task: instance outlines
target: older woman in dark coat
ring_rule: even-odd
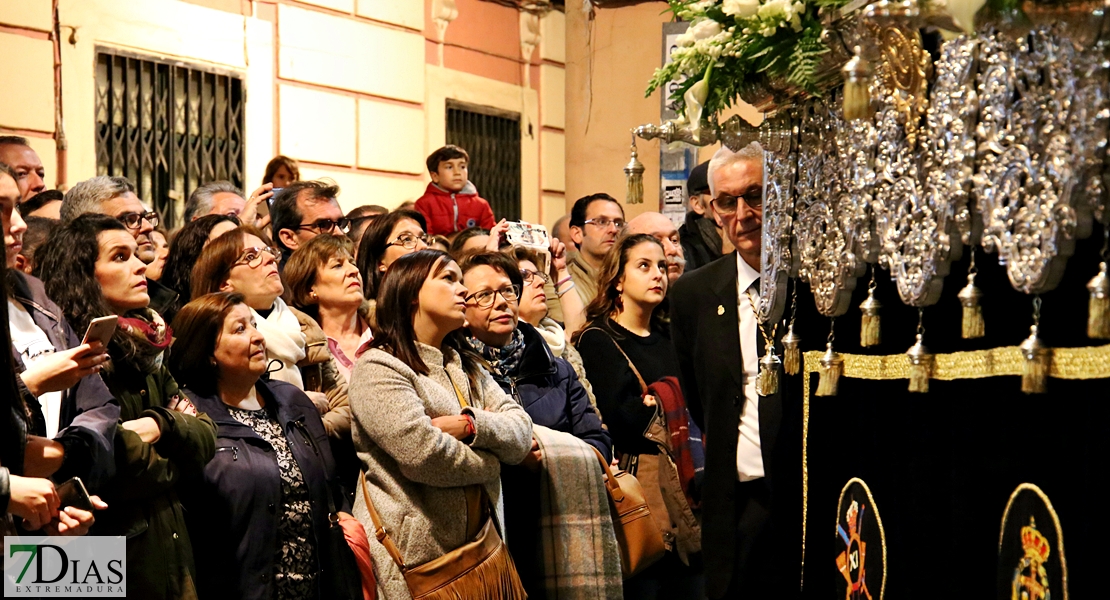
[[[255,319],[240,294],[219,293],[202,296],[183,307],[174,321],[177,334],[171,368],[196,406],[211,415],[219,427],[215,455],[184,500],[189,510],[189,530],[201,550],[196,554],[200,597],[252,599],[361,599],[360,578],[345,542],[334,546],[331,527],[337,527],[338,511],[350,508],[340,492],[327,434],[318,412],[304,392],[289,383],[261,379],[267,366],[264,337],[255,327]]]

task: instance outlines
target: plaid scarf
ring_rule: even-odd
[[[691,508],[696,510],[700,504],[700,483],[704,474],[705,458],[702,433],[694,421],[690,418],[678,380],[674,377],[666,377],[649,386],[647,393],[654,395],[660,404],[669,438],[669,445],[673,460],[677,469],[683,492]]]
[[[523,356],[524,346],[523,335],[519,328],[513,331],[511,342],[502,347],[493,347],[485,344],[473,336],[467,338],[470,344],[482,357],[487,363],[494,379],[500,383],[508,383],[510,379],[518,370]]]
[[[564,600],[571,599],[592,600],[596,599],[619,600],[623,597],[620,551],[613,526],[608,494],[597,455],[590,445],[571,435],[535,425],[533,433],[543,453],[540,477],[540,535],[543,582],[548,598]]]

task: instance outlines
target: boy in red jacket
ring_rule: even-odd
[[[458,232],[471,227],[492,228],[495,224],[495,218],[488,202],[479,196],[475,187],[468,179],[469,154],[463,149],[453,145],[447,145],[435,151],[428,157],[426,162],[432,181],[428,186],[424,195],[415,202],[415,209],[423,215],[427,222],[427,234],[451,236]]]

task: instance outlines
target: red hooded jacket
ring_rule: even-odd
[[[444,235],[449,236],[464,229],[477,226],[490,230],[495,224],[495,218],[489,203],[478,195],[476,188],[471,182],[467,182],[463,189],[456,193],[452,193],[433,183],[429,183],[423,196],[416,201],[415,209],[423,215],[427,222],[427,234],[432,235]]]

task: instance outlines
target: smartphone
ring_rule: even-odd
[[[74,477],[59,485],[56,490],[59,497],[61,508],[72,507],[91,512],[94,510],[92,503],[86,488],[80,478]]]
[[[550,239],[546,226],[522,222],[509,222],[505,236],[510,245],[517,246],[523,246],[538,250],[547,250],[550,245]]]
[[[114,315],[110,315],[93,319],[90,323],[84,337],[83,343],[91,343],[94,341],[100,341],[102,345],[106,346],[114,334],[118,321],[118,317]]]

